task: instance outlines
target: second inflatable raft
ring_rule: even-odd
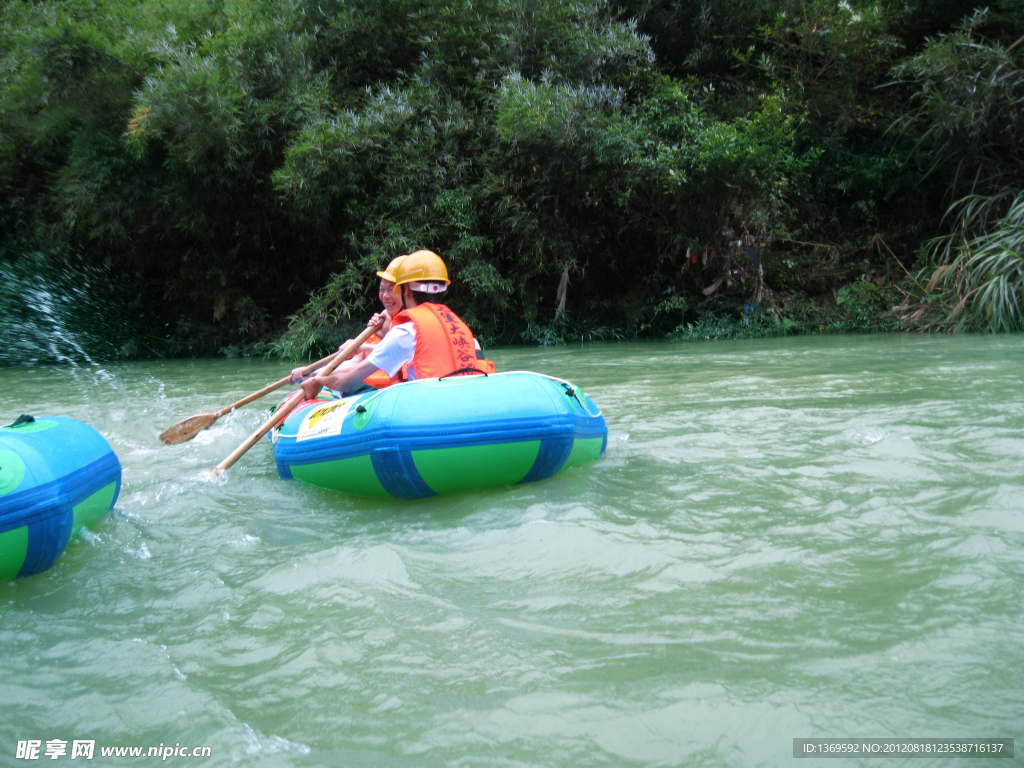
[[[121,487],[121,465],[109,444],[95,429],[77,420],[55,416],[38,418],[23,416],[13,424],[0,429],[0,580],[40,573],[53,566],[70,542],[86,527],[92,527],[103,519],[115,503]]]

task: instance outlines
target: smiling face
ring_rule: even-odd
[[[400,311],[401,307],[401,303],[400,298],[393,293],[394,283],[385,279],[381,279],[379,286],[379,298],[387,313],[392,317]]]

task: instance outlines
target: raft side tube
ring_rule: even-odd
[[[120,492],[122,471],[118,459],[104,438],[89,425],[67,417],[46,417],[0,429],[0,579],[32,575],[49,569],[84,527],[94,526],[102,520],[113,506]]]

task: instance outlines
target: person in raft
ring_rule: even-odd
[[[407,256],[394,271],[394,293],[401,298],[402,310],[392,318],[390,331],[365,359],[347,371],[336,370],[327,376],[317,375],[302,382],[301,387],[307,399],[315,398],[320,389],[325,387],[343,392],[354,382],[359,382],[379,372],[388,376],[391,384],[418,379],[439,377],[454,374],[491,373],[495,370],[492,362],[481,358],[473,334],[461,319],[446,306],[436,301],[437,296],[445,292],[450,284],[446,267],[441,258],[431,251],[421,250]]]
[[[394,292],[395,281],[394,272],[406,257],[402,255],[392,260],[384,270],[376,273],[380,279],[378,296],[384,310],[373,315],[367,323],[367,327],[373,327],[383,319],[383,324],[360,348],[352,357],[338,366],[335,373],[343,373],[351,370],[366,358],[381,341],[390,329],[392,318],[401,311],[401,300]],[[372,388],[381,388],[390,384],[390,377],[380,371],[363,380],[363,385],[353,384],[345,394],[352,394]],[[300,366],[291,371],[291,381],[297,383],[303,380],[304,367]],[[339,347],[339,351],[345,348],[353,339],[349,339]]]

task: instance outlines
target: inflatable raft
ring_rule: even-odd
[[[51,567],[84,527],[94,526],[106,515],[116,501],[121,486],[121,465],[106,440],[90,426],[71,418],[23,416],[10,426],[0,428],[0,580],[39,573]]]
[[[409,382],[348,397],[300,403],[271,435],[279,476],[358,496],[409,499],[536,481],[601,457],[607,445],[607,428],[600,410],[578,387],[569,382],[530,372],[510,372],[497,374],[450,377]]]

